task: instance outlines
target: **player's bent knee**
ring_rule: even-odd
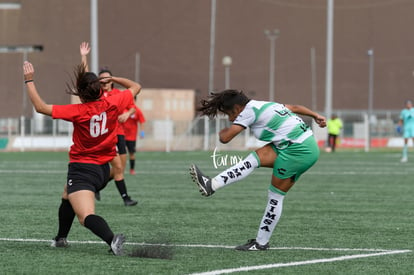
[[[84,216],[78,216],[78,220],[81,225],[84,226],[85,220],[86,217]]]
[[[77,216],[79,223],[83,226],[85,226],[85,219],[90,215],[94,215],[94,213],[89,213],[89,212],[86,214],[87,213],[83,214]]]
[[[288,192],[292,186],[293,186],[295,182],[291,179],[293,178],[281,179],[277,178],[273,176],[271,184],[276,188],[284,192]]]

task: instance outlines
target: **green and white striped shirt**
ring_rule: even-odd
[[[292,112],[282,104],[273,102],[250,100],[243,110],[235,120],[233,123],[245,127],[245,128],[250,127],[252,130],[255,137],[260,140],[266,142],[271,142],[279,149],[283,149],[287,147],[292,143],[301,143],[309,137],[313,135],[312,131],[299,116]]]

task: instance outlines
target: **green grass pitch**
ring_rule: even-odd
[[[266,202],[271,170],[266,168],[258,169],[246,179],[220,190],[208,198],[202,197],[188,174],[188,166],[194,162],[211,177],[230,165],[230,160],[246,156],[248,152],[221,151],[220,159],[214,160],[210,152],[137,152],[137,176],[125,175],[129,194],[140,203],[135,207],[125,207],[112,181],[101,193],[102,200],[96,203],[96,213],[104,217],[115,232],[125,234],[127,238],[126,250],[131,251],[137,247],[151,247],[155,249],[166,249],[169,259],[117,256],[107,253],[109,247],[75,220],[68,238],[71,246],[66,249],[49,247],[50,241],[57,231],[57,211],[63,186],[65,182],[67,165],[67,152],[0,152],[0,159],[0,259],[0,274],[247,274],[286,274],[411,274],[414,270],[413,244],[414,192],[414,152],[408,163],[400,164],[400,151],[375,151],[367,153],[355,151],[342,151],[329,154],[323,153],[315,166],[301,177],[285,198],[283,214],[270,242],[272,250],[256,252],[237,252],[232,248],[255,236]],[[227,166],[213,167],[222,164],[227,159]]]

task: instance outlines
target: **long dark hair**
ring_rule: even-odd
[[[101,89],[99,79],[95,74],[91,72],[87,72],[84,63],[76,66],[73,73],[75,78],[71,80],[71,85],[67,84],[67,92],[72,95],[79,96],[82,102],[90,102],[95,101],[101,98],[104,92]]]
[[[203,99],[200,101],[201,107],[200,105],[196,110],[209,117],[213,118],[220,112],[226,112],[232,110],[236,104],[241,106],[245,106],[250,100],[243,92],[237,90],[229,89],[221,92],[215,93],[214,92],[209,95],[207,99]]]

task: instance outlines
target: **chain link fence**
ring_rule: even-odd
[[[251,135],[249,129],[234,139],[231,143],[224,145],[218,141],[218,132],[231,124],[224,115],[212,120],[202,117],[197,117],[191,121],[154,120],[145,122],[145,137],[137,139],[137,150],[172,151],[211,150],[218,148],[224,148],[228,150],[244,150],[248,148],[253,148],[263,145]],[[29,150],[68,150],[71,144],[72,124],[62,120],[54,120],[49,117],[36,115],[32,118],[0,118],[0,150],[20,151]],[[377,110],[373,112],[369,119],[366,111],[344,110],[337,110],[333,112],[343,121],[344,126],[340,137],[344,139],[364,140],[368,138],[392,138],[399,137],[395,130],[399,119],[400,110]],[[312,119],[304,117],[304,121],[311,125],[320,144],[326,139],[327,134],[326,129],[321,129],[312,124]]]

